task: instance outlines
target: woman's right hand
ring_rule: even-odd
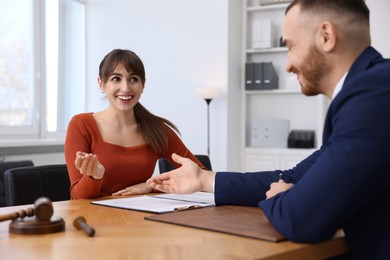
[[[76,154],[75,165],[75,167],[79,170],[81,174],[84,174],[91,177],[96,180],[99,180],[103,178],[105,170],[104,166],[99,162],[97,155],[92,154],[78,151]]]

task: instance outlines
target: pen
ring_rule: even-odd
[[[174,209],[174,210],[178,212],[181,211],[189,210],[194,209],[203,208],[202,206],[198,205],[191,205],[189,206],[178,207]]]
[[[284,177],[282,173],[280,173],[279,176],[279,181],[282,180],[284,181]]]

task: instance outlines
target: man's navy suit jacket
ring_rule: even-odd
[[[358,58],[350,68],[341,90],[332,102],[328,110],[323,133],[323,143],[320,149],[301,162],[291,170],[249,173],[218,172],[215,181],[215,199],[217,205],[225,204],[260,206],[276,229],[293,241],[314,243],[332,238],[337,230],[343,228],[353,256],[358,259],[390,259],[390,60],[384,59],[373,47],[368,47]],[[286,182],[294,183],[294,187],[265,201],[265,193],[269,188],[271,182],[277,181],[280,172],[283,172]]]

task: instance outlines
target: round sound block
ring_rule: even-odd
[[[60,232],[65,230],[65,224],[64,220],[60,217],[55,216],[51,217],[50,221],[37,220],[35,216],[27,218],[20,219],[22,218],[15,219],[10,223],[9,230],[10,233],[19,234],[43,234]]]

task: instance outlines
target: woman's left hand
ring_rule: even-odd
[[[114,196],[119,196],[132,195],[145,194],[153,192],[153,189],[148,183],[144,182],[146,183],[141,183],[127,187],[127,188],[120,190],[112,194]]]

